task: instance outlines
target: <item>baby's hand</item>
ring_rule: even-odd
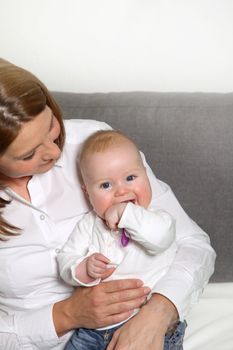
[[[95,279],[98,278],[104,279],[106,274],[106,270],[109,268],[107,266],[110,262],[110,260],[102,254],[100,253],[94,253],[87,258],[86,263],[87,273],[90,277]]]
[[[122,215],[127,204],[128,203],[120,203],[116,204],[107,209],[105,213],[105,220],[106,224],[109,228],[113,230],[117,230],[119,221],[120,221]]]

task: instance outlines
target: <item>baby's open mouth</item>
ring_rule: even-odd
[[[123,203],[131,203],[135,204],[136,202],[136,200],[134,199],[131,199],[123,201]]]

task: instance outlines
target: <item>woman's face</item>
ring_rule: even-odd
[[[61,153],[59,147],[54,143],[60,133],[60,126],[58,121],[53,114],[50,108],[48,106],[37,116],[32,120],[24,124],[15,140],[10,145],[2,156],[0,156],[0,174],[12,178],[19,178],[36,174],[43,173],[51,169]]]

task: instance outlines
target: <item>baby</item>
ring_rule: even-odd
[[[134,142],[127,136],[118,131],[106,130],[97,132],[89,137],[84,143],[79,158],[79,164],[82,180],[82,188],[93,209],[80,220],[70,237],[58,256],[61,277],[68,283],[74,286],[92,286],[111,279],[136,278],[143,280],[145,285],[153,289],[156,283],[167,271],[176,253],[175,234],[175,223],[170,214],[162,210],[151,206],[152,190],[140,153]],[[95,349],[105,349],[114,332],[123,323],[95,330],[80,329],[76,331],[65,349],[79,349],[79,342],[87,344],[80,349],[90,349],[94,343]],[[114,273],[106,279],[106,271],[114,266]],[[139,310],[135,310],[132,316]]]

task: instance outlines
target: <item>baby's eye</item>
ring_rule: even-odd
[[[111,187],[111,183],[109,182],[105,182],[101,184],[100,187],[100,188],[105,189],[109,189]]]
[[[132,181],[137,177],[134,175],[130,175],[128,176],[127,176],[126,180],[128,181]]]

